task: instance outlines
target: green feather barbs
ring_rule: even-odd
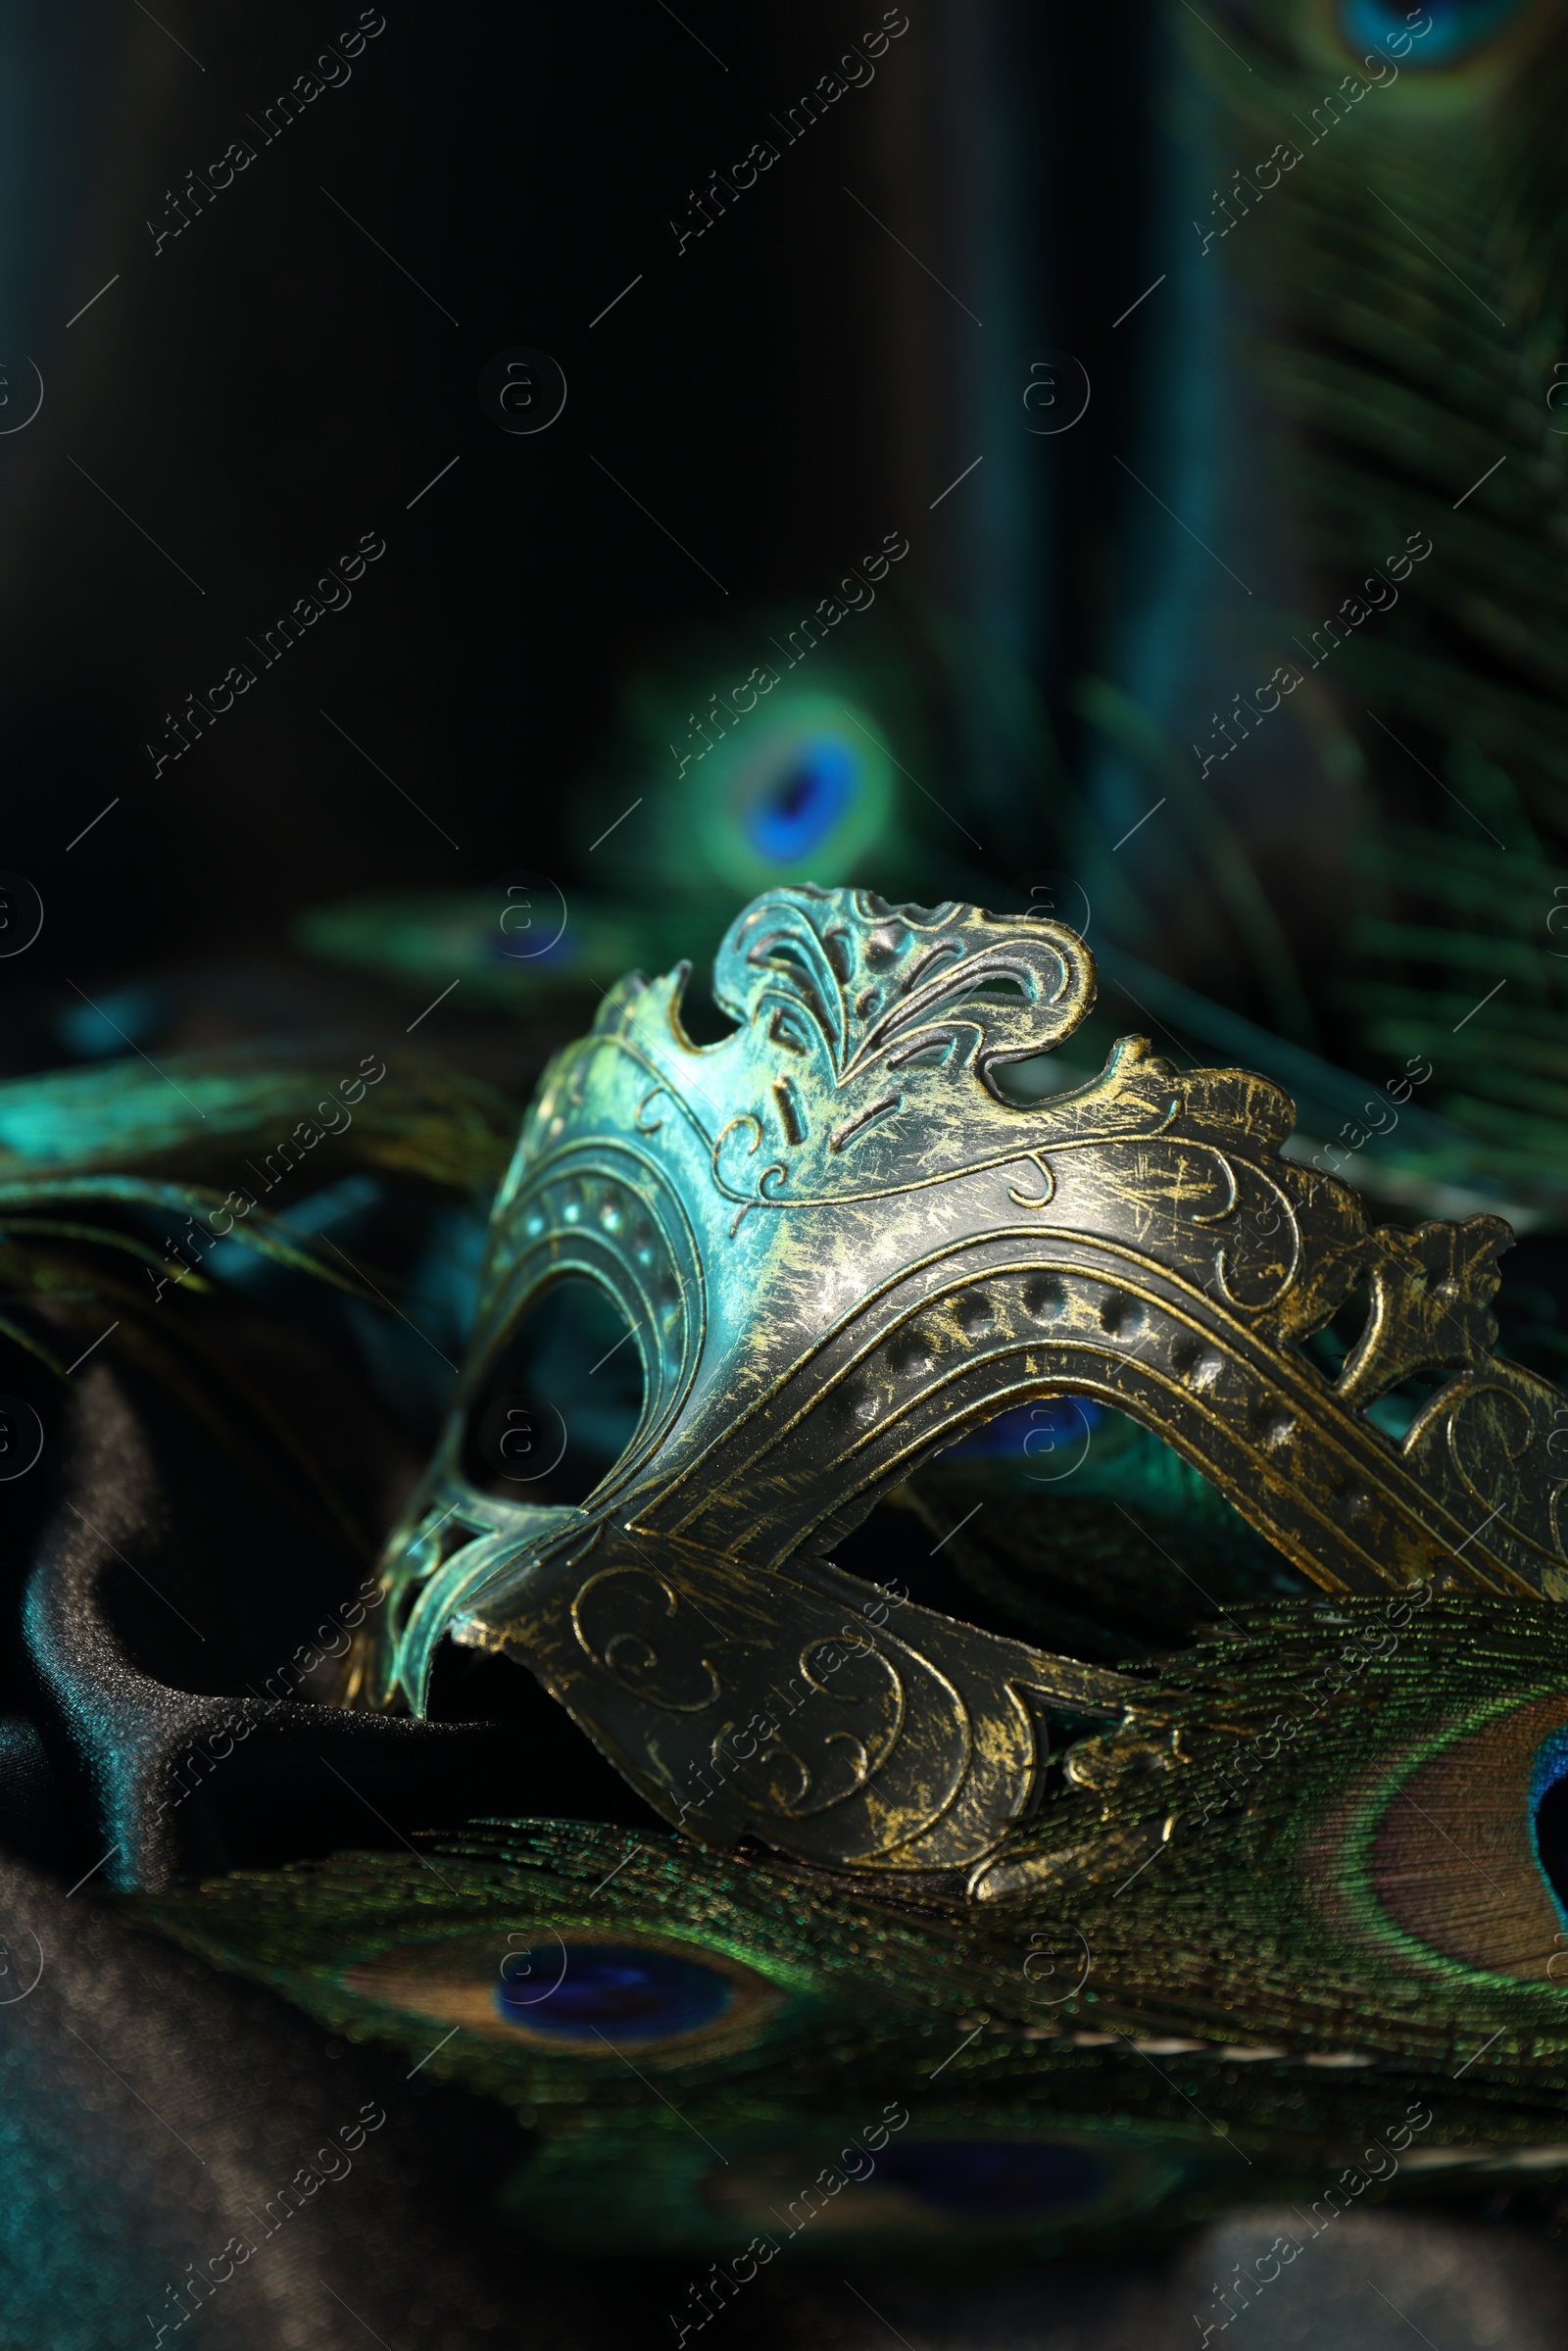
[[[1329,92],[1320,103],[1326,119],[1322,129],[1309,135],[1309,145],[1317,145],[1369,90],[1389,86],[1397,79],[1398,66],[1380,58],[1381,72],[1374,73],[1372,56],[1363,59],[1370,79],[1364,80],[1352,73],[1343,77],[1339,92]],[[1304,153],[1280,141],[1245,185],[1256,202],[1281,184],[1281,175],[1304,160]],[[1228,196],[1240,206],[1244,219],[1251,211],[1237,187],[1213,191],[1213,206],[1225,214],[1225,227],[1205,230],[1194,220],[1193,225],[1200,240],[1200,253],[1206,257],[1210,245],[1240,225],[1225,200]],[[1432,20],[1422,8],[1408,11],[1407,21],[1414,28],[1409,32],[1391,35],[1385,46],[1392,57],[1405,57],[1414,41],[1432,29]],[[1246,180],[1242,171],[1234,167],[1230,176],[1235,183]],[[1311,108],[1312,121],[1319,121],[1320,106]],[[1275,176],[1270,180],[1262,176],[1271,167]],[[1426,18],[1423,24],[1415,25],[1417,16]]]

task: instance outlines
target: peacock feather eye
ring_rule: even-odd
[[[780,2246],[797,2237],[802,2251],[826,2252],[851,2243],[918,2242],[979,2233],[1012,2238],[1070,2226],[1103,2226],[1147,2208],[1170,2192],[1187,2169],[1175,2147],[1133,2146],[1110,2133],[1041,2116],[1038,2129],[950,2114],[919,2135],[867,2136],[864,2147],[853,2127],[838,2137],[829,2131],[751,2149],[732,2143],[725,2166],[711,2165],[695,2182],[697,2204],[741,2231],[757,2229]]]
[[[814,854],[851,804],[861,762],[851,748],[836,736],[826,734],[784,745],[782,758],[777,747],[769,747],[776,771],[747,808],[743,824],[758,852],[783,865]]]
[[[1562,1925],[1568,1929],[1568,1729],[1554,1729],[1542,1742],[1534,1759],[1530,1789],[1532,1844],[1537,1863],[1549,1885]],[[1554,1978],[1568,1972],[1568,1966],[1552,1970]]]
[[[1554,1693],[1494,1701],[1480,1723],[1447,1724],[1383,1776],[1376,1804],[1351,1838],[1352,1866],[1404,1957],[1439,1958],[1539,1987],[1556,1986],[1565,1920],[1561,1889],[1568,1879],[1568,1695]]]
[[[596,2033],[616,2043],[644,2044],[697,2033],[726,2016],[736,2003],[736,1979],[708,1963],[664,1949],[629,1944],[562,1943],[559,1953],[548,1941],[504,1959],[493,2000],[502,2019],[560,2045],[579,2045]]]
[[[527,1928],[403,1943],[350,1966],[338,1979],[344,1991],[359,1999],[496,2043],[520,2042],[536,2051],[614,2062],[620,2049],[688,2060],[751,2041],[778,2010],[779,1992],[763,1976],[718,1950],[630,1931],[611,1934],[535,1925]]]
[[[1425,0],[1421,8],[1409,11],[1397,0],[1346,0],[1341,12],[1342,36],[1352,52],[1369,45],[1387,53],[1391,41],[1401,70],[1434,71],[1459,66],[1529,11],[1530,0]]]
[[[755,890],[774,881],[847,876],[888,827],[895,808],[895,770],[874,712],[841,694],[783,690],[710,752],[686,783],[694,791],[699,847],[717,875],[738,889]]]

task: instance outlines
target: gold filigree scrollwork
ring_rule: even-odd
[[[1366,1325],[1336,1385],[1342,1401],[1362,1405],[1413,1374],[1454,1367],[1473,1368],[1491,1355],[1498,1330],[1490,1305],[1500,1280],[1496,1259],[1512,1241],[1512,1231],[1501,1218],[1482,1214],[1459,1225],[1428,1223],[1409,1233],[1384,1227],[1377,1236],[1382,1246],[1370,1268],[1371,1303]]]
[[[632,1695],[661,1710],[691,1715],[709,1710],[721,1695],[724,1686],[704,1648],[707,1632],[690,1608],[684,1610],[671,1584],[646,1567],[603,1567],[584,1582],[571,1603],[571,1623],[585,1654]]]
[[[808,1695],[829,1700],[831,1707],[855,1709],[856,1727],[822,1729],[814,1759],[777,1730],[759,1755],[766,1774],[765,1808],[780,1820],[799,1821],[826,1811],[861,1791],[889,1761],[906,1730],[907,1713],[904,1681],[892,1660],[870,1645],[847,1660],[839,1644],[828,1639],[807,1643],[800,1651],[797,1670]],[[798,1784],[792,1788],[781,1785],[779,1765],[792,1770]]]

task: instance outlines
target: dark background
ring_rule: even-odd
[[[1014,651],[1049,693],[1086,663],[1117,596],[1111,447],[1137,391],[1139,322],[1111,337],[1108,322],[1159,268],[1145,184],[1161,145],[1150,93],[1162,49],[1147,8],[1129,4],[1106,23],[1005,4],[922,11],[875,70],[679,259],[668,220],[770,124],[881,13],[821,7],[676,20],[653,0],[587,11],[392,9],[351,72],[266,147],[249,123],[358,13],[294,5],[142,11],[9,8],[20,149],[5,331],[43,372],[43,410],[0,451],[3,857],[44,894],[46,930],[12,991],[277,946],[295,908],[376,885],[480,884],[521,858],[560,872],[573,787],[603,747],[626,665],[680,620],[727,620],[757,596],[813,599],[889,529],[909,535],[909,571]],[[388,544],[353,596],[156,779],[147,745],[366,530]],[[1096,384],[1084,425],[1059,440],[1013,439],[943,505],[1020,352],[1044,342],[1080,353]],[[492,355],[521,344],[554,354],[570,387],[560,423],[534,438],[502,434],[479,408],[476,379]],[[243,135],[258,158],[154,255],[173,193]],[[1026,866],[1041,813],[1024,808],[992,863]],[[10,361],[13,414],[34,378]],[[589,322],[640,270],[644,280],[592,329]]]

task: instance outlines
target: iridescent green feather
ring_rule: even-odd
[[[87,1071],[68,1070],[0,1084],[0,1235],[9,1289],[52,1301],[56,1316],[85,1325],[108,1300],[133,1315],[154,1301],[113,1272],[114,1256],[164,1271],[176,1288],[204,1289],[200,1251],[221,1236],[286,1267],[359,1289],[338,1263],[302,1245],[270,1211],[255,1161],[272,1156],[286,1171],[305,1170],[298,1193],[360,1169],[487,1200],[511,1154],[516,1108],[494,1089],[460,1075],[419,1068],[366,1085],[352,1110],[333,1094],[344,1073],[328,1061],[290,1065],[254,1053],[172,1057],[162,1072],[129,1060]],[[194,1264],[139,1236],[135,1219],[144,1211],[197,1222]],[[328,1135],[315,1123],[330,1096],[340,1130]],[[37,1336],[16,1329],[9,1334],[41,1352]],[[327,1139],[331,1150],[318,1163],[307,1155]],[[235,1212],[232,1186],[252,1203]],[[83,1247],[114,1255],[84,1258]],[[105,1223],[119,1211],[128,1225]]]
[[[871,2242],[913,2231],[924,2179],[1028,2142],[1089,2167],[1100,2186],[1028,2223],[1037,2237],[1100,2226],[1131,2199],[1170,2221],[1263,2195],[1313,2198],[1369,2135],[1422,2111],[1400,2178],[1553,2177],[1567,2165],[1568,1922],[1532,1838],[1543,1767],[1567,1768],[1568,1705],[1568,1632],[1546,1608],[1421,1597],[1294,1604],[1247,1613],[1232,1636],[1141,1668],[1147,1691],[1117,1730],[1071,1745],[1041,1816],[1004,1854],[1016,1884],[966,1907],[912,1903],[862,1880],[821,1878],[646,1835],[563,1824],[483,1824],[431,1841],[425,1857],[356,1855],[274,1874],[246,1873],[134,1903],[135,1915],[218,1963],[271,1984],[331,2029],[391,2043],[424,2070],[512,2104],[541,2135],[539,2153],[501,2192],[528,2228],[561,2227],[568,2189],[592,2166],[622,2183],[631,2240],[718,2245],[796,2158],[901,2101],[911,2117],[891,2204],[857,2208]],[[613,2022],[547,2031],[549,1999],[607,1947],[628,1963],[679,1953],[727,1990],[706,2024],[620,2039]],[[1400,1806],[1456,1846],[1447,1871],[1409,1867]],[[1502,1826],[1478,1862],[1496,1884],[1475,1899],[1476,1788]],[[526,2002],[506,2007],[508,1954],[527,1967]]]

